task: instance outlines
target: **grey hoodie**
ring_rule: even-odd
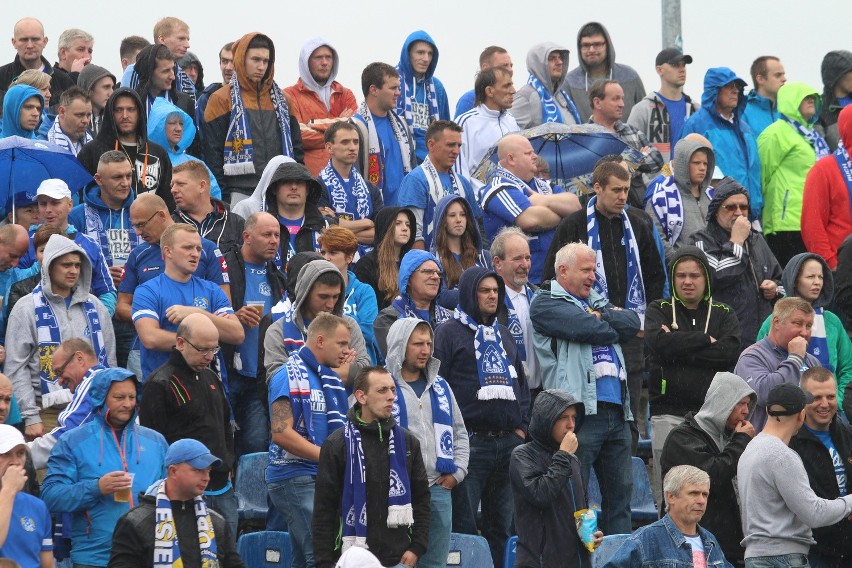
[[[287,156],[279,155],[270,159],[263,171],[259,181],[251,196],[238,202],[231,207],[231,212],[247,219],[251,214],[265,210],[264,207],[264,202],[267,189],[272,182],[272,178],[279,166],[284,163],[296,161]]]
[[[316,93],[327,109],[330,109],[331,86],[337,76],[339,68],[339,56],[337,50],[327,41],[318,36],[310,39],[302,46],[299,58],[299,74],[302,81],[307,88]],[[309,59],[313,52],[321,46],[327,47],[332,51],[333,61],[331,73],[324,85],[319,85],[310,73],[309,64]]]
[[[419,440],[430,487],[442,474],[436,470],[437,454],[436,450],[434,422],[432,416],[432,401],[431,392],[440,367],[440,361],[433,356],[429,358],[424,374],[428,385],[419,399],[414,391],[404,380],[401,372],[409,339],[415,328],[422,323],[432,333],[431,326],[422,320],[414,318],[400,318],[393,323],[388,334],[388,350],[385,367],[395,379],[400,393],[404,398],[408,421],[408,428]],[[469,461],[469,439],[462,415],[451,389],[448,394],[452,402],[454,462],[458,468],[452,475],[460,484],[466,475]]]
[[[324,260],[314,260],[304,265],[296,277],[295,294],[289,313],[285,318],[292,314],[294,324],[300,329],[305,330],[306,328],[300,309],[307,298],[314,283],[321,274],[328,272],[333,272],[340,274],[339,270],[329,262]],[[284,345],[285,338],[282,318],[271,323],[267,330],[264,340],[264,347],[265,353],[263,362],[267,372],[267,377],[271,378],[289,357]],[[343,308],[346,301],[342,292],[332,312],[348,321],[350,332],[350,348],[355,350],[357,354],[355,360],[350,366],[348,377],[342,379],[351,381],[363,367],[369,366],[371,363],[364,338],[357,321],[349,316],[343,315]],[[300,341],[306,341],[306,334],[303,330],[303,336],[289,339]]]
[[[712,438],[721,453],[730,439],[732,432],[726,432],[725,425],[735,406],[746,396],[750,396],[749,415],[753,411],[756,403],[756,393],[743,379],[733,373],[727,372],[718,372],[714,377],[706,394],[704,403],[699,411],[695,414],[694,419],[703,431]]]
[[[562,53],[563,61],[563,69],[562,74],[557,84],[561,87],[567,74],[569,55],[569,49],[553,42],[543,42],[532,47],[527,54],[526,63],[529,73],[535,76],[539,81],[550,93],[559,110],[565,124],[577,124],[563,95],[559,93],[554,93],[553,84],[548,70],[547,61],[550,54],[557,51]],[[525,84],[515,94],[511,113],[522,130],[542,124],[542,114],[541,99],[537,91],[530,84]]]
[[[66,237],[53,234],[46,245],[42,264],[41,283],[45,297],[54,312],[62,341],[75,337],[89,338],[91,334],[83,305],[87,299],[97,308],[110,366],[116,366],[115,339],[111,318],[107,310],[97,297],[90,294],[92,269],[90,260],[82,248]],[[44,356],[40,355],[33,298],[32,293],[20,299],[13,308],[8,322],[9,340],[14,335],[14,339],[6,342],[7,356],[5,364],[5,372],[13,384],[13,390],[26,426],[42,422],[38,411],[41,403],[39,362]],[[49,276],[49,267],[59,257],[72,252],[80,253],[81,267],[78,284],[73,290],[68,308],[64,298],[54,293]],[[71,400],[70,390],[67,399]]]

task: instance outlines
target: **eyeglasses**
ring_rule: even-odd
[[[212,354],[215,355],[219,353],[221,348],[220,346],[216,346],[211,348],[200,348],[196,346],[192,343],[185,337],[181,337],[185,342],[191,346],[197,351],[204,356]]]
[[[141,223],[132,223],[131,226],[134,230],[139,231],[143,230],[147,225],[160,211],[155,211],[147,220]]]
[[[601,42],[585,43],[581,43],[580,46],[581,51],[587,51],[592,49],[599,50],[606,46],[606,42],[600,41]]]
[[[68,365],[75,359],[78,352],[73,352],[68,358],[64,364],[58,367],[54,365],[53,369],[55,377],[61,377]]]
[[[425,268],[420,268],[416,270],[428,278],[435,276],[441,278],[444,276],[444,272],[437,269]]]
[[[739,204],[733,203],[731,204],[725,204],[722,206],[725,210],[729,212],[733,212],[738,209],[742,212],[749,212],[749,204]]]

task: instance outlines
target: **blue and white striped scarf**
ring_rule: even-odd
[[[815,315],[810,338],[807,348],[807,352],[817,358],[822,366],[834,372],[835,370],[830,361],[830,355],[825,323],[824,308],[814,308]]]
[[[316,444],[312,418],[311,401],[311,389],[308,369],[303,354],[307,347],[303,347],[291,355],[284,364],[287,369],[287,376],[289,381],[290,399],[293,417],[293,429],[300,435],[312,443]],[[326,405],[326,418],[329,434],[346,424],[346,413],[348,409],[348,402],[345,387],[342,381],[334,371],[324,365],[318,364],[311,369],[319,377]],[[314,360],[312,353],[306,353],[309,359]]]
[[[833,155],[838,166],[841,174],[844,179],[850,198],[850,203],[852,203],[852,162],[842,140],[839,140],[837,148],[833,153]]]
[[[414,117],[412,105],[412,101],[416,95],[418,81],[416,77],[407,77],[402,69],[399,65],[397,69],[399,73],[401,91],[400,95],[397,99],[397,113],[403,118],[410,128],[414,128]],[[438,100],[433,79],[430,77],[424,79],[424,87],[426,98],[425,102],[429,107],[429,116],[431,120],[439,120]]]
[[[329,161],[328,165],[320,172],[320,178],[328,189],[331,207],[338,215],[350,220],[359,220],[371,218],[373,212],[373,204],[367,183],[357,169],[353,167],[350,172],[350,182],[348,191],[340,176]]]
[[[367,171],[367,180],[380,189],[384,189],[384,152],[372,114],[364,101],[359,108],[358,114],[367,128],[367,152],[368,156]],[[408,174],[412,170],[413,143],[401,118],[394,112],[388,112],[386,116],[390,124],[400,151],[404,173]]]
[[[663,180],[652,185],[648,190],[654,214],[658,220],[663,232],[663,236],[673,247],[682,232],[684,220],[683,205],[681,194],[673,176],[667,176]],[[708,187],[704,192],[711,201],[714,193],[713,187]]]
[[[256,173],[253,161],[253,145],[248,116],[245,111],[239,83],[236,72],[230,81],[231,113],[224,148],[224,175],[247,175]],[[281,134],[282,152],[284,156],[293,157],[293,148],[290,129],[290,114],[286,99],[274,80],[270,89],[270,94],[277,117],[279,129]]]
[[[114,251],[109,242],[107,231],[115,229],[104,227],[103,222],[97,209],[86,202],[84,206],[85,226],[85,234],[98,241],[109,266],[123,266],[126,262],[132,249],[144,242],[134,231],[132,224],[128,223],[126,227],[118,230],[127,231],[128,247],[127,251]],[[117,213],[123,221],[123,209]],[[115,260],[119,260],[121,264],[116,265]]]
[[[196,90],[195,85],[191,78],[183,71],[177,63],[175,65],[175,73],[177,86],[177,90],[190,96],[194,106],[196,102]]]
[[[509,360],[508,355],[505,349],[496,319],[492,325],[478,324],[457,306],[453,315],[455,319],[475,332],[474,345],[476,362],[480,388],[477,392],[477,400],[516,400],[513,388],[513,382],[517,377],[517,371]]]
[[[535,89],[540,97],[542,110],[542,123],[550,122],[565,123],[558,106],[549,92],[541,83],[535,75],[530,74],[527,83]],[[559,92],[565,98],[568,108],[577,124],[582,123],[577,109],[568,93],[564,90],[560,88]]]
[[[824,138],[814,129],[806,127],[797,121],[788,117],[782,113],[778,114],[792,127],[803,136],[808,143],[813,147],[816,154],[817,159],[830,155],[830,149]]]
[[[505,294],[504,304],[508,310],[507,327],[512,335],[519,352],[520,360],[527,361],[527,356],[525,339],[523,333],[523,325],[519,318],[516,310],[508,294]],[[531,287],[524,285],[523,291],[527,298],[531,305],[533,294]]]
[[[424,171],[428,187],[428,192],[433,208],[437,207],[438,201],[445,196],[449,194],[444,188],[439,173],[432,163],[428,155],[421,164]],[[459,177],[454,168],[450,168],[448,175],[450,176],[451,188],[451,193],[462,197],[466,197],[463,185]],[[424,237],[433,234],[436,220],[433,216],[424,232]]]
[[[506,185],[513,186],[527,196],[531,195],[534,192],[545,195],[553,194],[553,189],[547,181],[540,178],[534,177],[531,181],[532,187],[511,172],[498,165],[491,178],[488,184],[481,189],[482,193],[479,197],[481,205],[487,203],[493,194],[497,192]]]
[[[626,256],[628,289],[626,295],[624,307],[637,313],[644,329],[644,323],[646,308],[646,301],[638,245],[628,217],[626,211],[622,211],[621,216],[623,228]],[[586,208],[588,240],[587,245],[596,252],[596,277],[594,285],[595,290],[603,296],[611,300],[608,294],[607,282],[599,233],[599,229],[595,214],[596,195],[588,201]]]
[[[181,558],[179,542],[170,499],[167,497],[165,486],[168,480],[164,480],[157,486],[156,493],[155,524],[158,530],[154,531],[154,545],[153,564],[154,568],[183,568],[183,562]],[[203,497],[198,496],[193,499],[198,535],[198,541],[200,552],[200,565],[206,568],[218,568],[217,548],[216,537],[211,517],[208,511]],[[188,543],[188,547],[193,546]]]
[[[87,130],[79,142],[75,142],[71,141],[67,134],[62,131],[58,116],[46,135],[49,142],[56,144],[75,156],[79,153],[83,146],[93,140],[92,136]]]
[[[454,460],[454,448],[453,425],[451,397],[451,391],[445,380],[441,376],[436,376],[430,388],[431,411],[437,458],[436,463],[436,470],[442,473],[454,473],[458,470]],[[400,382],[397,378],[393,377],[396,384],[396,396],[392,410],[392,414],[397,423],[404,428],[408,428],[408,415],[404,396],[400,387]]]

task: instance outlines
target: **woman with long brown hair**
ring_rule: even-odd
[[[402,258],[413,246],[415,238],[415,216],[408,208],[392,207],[385,207],[378,212],[375,219],[375,247],[359,260],[355,266],[354,273],[358,280],[369,285],[375,290],[379,310],[388,306],[399,293],[398,284],[399,265]]]
[[[440,260],[445,272],[445,284],[447,290],[456,288],[460,277],[463,271],[475,265],[491,269],[490,253],[482,249],[482,239],[470,205],[464,197],[456,195],[448,195],[440,199],[435,209],[435,229],[431,252]]]

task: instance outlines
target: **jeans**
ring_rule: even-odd
[[[449,549],[449,541],[452,528],[452,492],[439,485],[435,484],[430,487],[431,497],[430,503],[431,513],[427,553],[418,559],[417,568],[445,568]]]
[[[220,495],[204,495],[204,499],[206,506],[222,515],[230,532],[230,537],[234,545],[236,543],[238,524],[238,502],[233,487]]]
[[[276,508],[286,519],[291,541],[293,555],[292,568],[314,568],[314,559],[311,528],[315,489],[315,476],[300,476],[275,482],[268,484],[269,495]]]
[[[630,502],[632,493],[631,436],[629,425],[624,419],[623,410],[617,406],[598,402],[597,414],[585,416],[582,426],[577,433],[579,445],[576,455],[580,462],[584,479],[588,485],[590,469],[593,465],[600,486],[602,499],[599,527],[606,534],[630,534],[632,530]]]
[[[746,558],[745,563],[746,568],[807,568],[810,566],[807,555],[801,554],[788,554],[786,555],[770,556]]]
[[[477,510],[481,500],[482,512],[482,521],[481,534],[488,540],[494,566],[502,566],[505,543],[511,532],[513,513],[513,498],[509,477],[509,464],[512,450],[524,441],[514,433],[508,433],[501,437],[492,437],[473,433],[470,438],[470,454],[467,477],[452,491],[453,525],[453,532],[478,535],[476,520]]]
[[[266,409],[260,400],[255,378],[244,376],[232,371],[228,376],[229,386],[228,395],[238,428],[234,434],[235,452],[238,457],[246,454],[267,451],[269,446],[270,428]]]

